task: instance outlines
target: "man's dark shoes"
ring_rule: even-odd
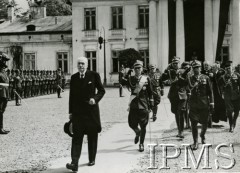
[[[233,133],[234,131],[233,127],[230,127],[229,132]]]
[[[206,144],[206,141],[205,136],[200,135],[202,144]]]
[[[79,165],[75,164],[70,163],[72,164],[68,163],[66,164],[66,168],[71,170],[75,172],[79,171],[78,170],[78,166]]]
[[[88,166],[92,166],[95,165],[95,161],[91,161],[93,162],[89,162],[88,165]]]
[[[136,145],[139,141],[140,135],[140,130],[138,133],[137,132],[134,140],[134,142]]]
[[[10,131],[2,129],[0,129],[0,134],[8,134]]]
[[[139,152],[143,152],[144,150],[144,145],[143,144],[139,144]]]
[[[191,145],[192,150],[197,150],[198,148],[198,143],[195,143]]]
[[[153,118],[153,122],[155,122],[157,118],[156,115],[153,115],[152,120]]]
[[[178,137],[182,139],[184,138],[182,131],[181,133],[180,131],[176,137]]]

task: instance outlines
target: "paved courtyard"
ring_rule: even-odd
[[[145,152],[141,153],[137,152],[138,146],[133,144],[134,132],[128,127],[127,118],[127,106],[129,97],[129,93],[125,91],[125,97],[120,98],[118,95],[118,89],[114,88],[106,88],[106,94],[100,103],[101,117],[103,131],[99,138],[99,144],[96,165],[88,168],[87,145],[83,146],[82,155],[79,162],[79,172],[99,173],[97,172],[110,173],[114,173],[157,172],[236,172],[240,172],[240,146],[239,123],[234,133],[229,133],[227,123],[223,122],[214,125],[213,129],[208,129],[207,136],[207,142],[213,144],[213,149],[210,149],[210,166],[213,168],[209,170],[202,170],[203,162],[202,160],[199,169],[194,169],[190,160],[189,165],[193,168],[190,170],[181,170],[184,165],[184,156],[183,152],[178,159],[172,159],[168,161],[169,170],[149,169],[149,152],[146,144],[155,143],[160,144],[162,143],[175,144],[179,146],[183,143],[191,143],[192,141],[190,130],[186,130],[184,140],[178,140],[175,136],[177,132],[173,114],[170,111],[170,105],[168,99],[164,96],[160,105],[157,121],[148,125],[145,146]],[[69,92],[65,91],[62,95],[64,97],[58,100],[56,95],[41,96],[36,98],[25,99],[20,107],[15,106],[13,102],[9,102],[4,118],[4,126],[12,131],[7,135],[0,135],[0,141],[1,148],[0,153],[0,172],[24,172],[63,173],[69,172],[65,167],[66,162],[70,162],[70,156],[71,138],[63,132],[63,125],[68,119],[68,100]],[[236,159],[236,165],[230,170],[216,169],[214,161],[217,157],[213,150],[219,143],[233,143],[234,147],[233,155],[227,148],[222,151]],[[161,168],[162,160],[162,155],[161,148],[157,146],[156,159],[156,165]],[[220,158],[219,160],[221,165],[230,165],[229,159]],[[168,155],[174,155],[175,150],[170,150]],[[198,156],[199,150],[195,154]]]

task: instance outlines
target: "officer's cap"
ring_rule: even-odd
[[[134,68],[139,67],[143,67],[143,62],[139,60],[137,60],[134,64]]]
[[[58,68],[57,71],[61,71],[61,68]]]
[[[3,61],[7,61],[11,59],[8,57],[9,56],[4,53],[0,51],[0,60]]]
[[[186,61],[181,64],[181,68],[185,68],[190,66],[190,63]]]
[[[225,64],[225,68],[227,68],[231,66],[232,65],[232,61],[226,61]]]
[[[156,67],[156,65],[152,64],[150,64],[149,67],[151,69],[155,69]]]
[[[175,57],[172,59],[172,63],[179,63],[180,62],[180,58],[179,57]]]
[[[64,125],[64,132],[70,136],[71,137],[73,137],[73,134],[72,123],[70,120],[68,123],[67,121]]]
[[[193,62],[192,66],[193,68],[200,67],[201,67],[201,62],[200,61],[197,61]]]

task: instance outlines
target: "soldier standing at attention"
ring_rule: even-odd
[[[14,78],[14,86],[15,90],[14,91],[16,92],[15,95],[16,106],[20,106],[21,98],[18,97],[21,95],[22,89],[22,80],[20,75],[20,71],[18,69],[14,72],[16,72],[16,74]]]
[[[223,98],[224,98],[227,115],[229,122],[230,127],[229,132],[234,132],[234,128],[236,127],[236,122],[239,114],[240,106],[240,75],[237,73],[233,71],[232,62],[233,61],[228,61],[227,63],[226,61],[225,70],[226,72],[222,77],[219,82],[221,89],[223,93]]]
[[[194,73],[189,79],[189,87],[191,91],[191,95],[189,101],[189,116],[191,121],[192,129],[192,134],[194,143],[192,145],[192,149],[197,151],[198,147],[198,129],[197,125],[198,123],[202,124],[201,132],[200,135],[202,144],[205,144],[205,134],[207,130],[208,124],[209,115],[209,111],[213,111],[214,107],[213,93],[211,83],[209,77],[203,74],[201,74],[201,64],[198,60],[196,62],[192,64],[193,72]]]
[[[150,71],[148,75],[149,75],[151,82],[153,90],[154,105],[152,109],[153,115],[151,119],[153,119],[153,121],[156,121],[157,117],[156,118],[158,108],[158,104],[160,104],[161,100],[161,96],[165,95],[164,94],[164,86],[161,78],[161,74],[160,72],[156,72],[156,66],[154,65],[150,65],[149,67]]]
[[[130,127],[132,128],[136,135],[136,136],[134,141],[136,145],[139,141],[139,137],[140,139],[139,151],[142,152],[144,151],[144,143],[146,132],[146,127],[148,123],[150,109],[152,109],[154,100],[153,99],[153,92],[151,82],[149,77],[147,76],[141,75],[143,68],[143,62],[138,60],[137,60],[134,65],[135,76],[129,76],[128,79],[128,86],[131,90],[131,94],[130,98],[129,109],[128,122]],[[139,128],[138,126],[140,126],[140,130]]]
[[[15,74],[14,76],[14,71],[12,68],[11,73],[9,80],[9,84],[10,96],[9,94],[10,100],[13,100],[14,98],[14,91],[13,93],[14,87],[14,78]]]
[[[62,77],[62,87],[61,85],[62,89],[62,91],[63,93],[65,88],[66,82],[66,77],[64,71],[61,71]]]
[[[25,98],[25,81],[26,83],[25,78],[25,72],[27,71],[23,70],[22,73],[21,77],[22,81],[21,86],[22,84],[22,98]]]
[[[7,106],[7,104],[9,96],[8,88],[9,86],[9,80],[7,75],[5,71],[5,68],[7,68],[6,61],[10,60],[9,59],[6,55],[0,52],[0,134],[7,134],[11,131],[5,130],[4,131],[3,124],[3,113],[4,113]]]
[[[58,72],[56,77],[57,87],[57,94],[58,98],[61,98],[61,94],[60,96],[61,92],[62,88],[61,89],[62,83],[62,78],[61,69],[58,69]]]

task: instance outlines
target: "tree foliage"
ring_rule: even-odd
[[[19,6],[16,2],[17,1],[13,0],[9,3],[9,0],[0,0],[0,19],[7,19],[8,17],[8,10],[7,6],[10,5],[14,6],[15,7],[14,12],[16,16],[20,15],[22,8],[20,7]]]
[[[119,57],[118,56],[120,64],[122,64],[126,67],[132,68],[132,67],[136,60],[143,60],[140,53],[134,49],[132,48],[128,48],[130,49],[126,49],[121,51],[120,50]]]

